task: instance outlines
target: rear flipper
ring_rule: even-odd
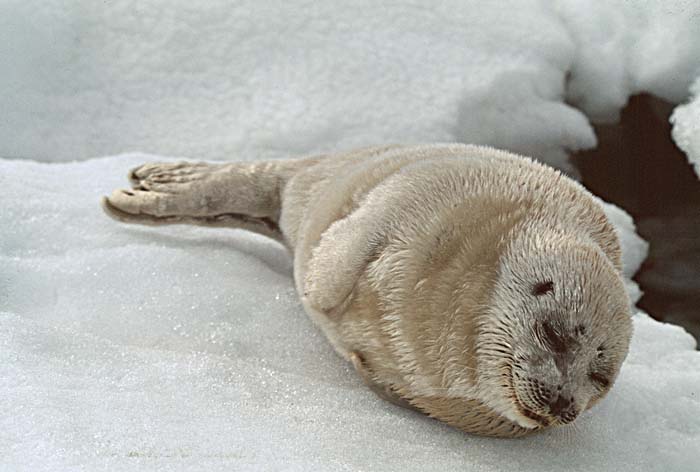
[[[103,198],[102,205],[107,214],[120,221],[154,225],[165,224],[190,224],[239,228],[259,233],[280,241],[284,240],[277,223],[280,209],[280,193],[289,172],[294,166],[293,161],[246,164],[242,163],[224,164],[178,162],[146,164],[132,170],[128,175],[133,187],[127,190],[116,190],[108,197]]]

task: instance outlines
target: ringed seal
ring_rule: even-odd
[[[569,423],[608,393],[627,354],[631,333],[630,305],[621,274],[621,251],[614,229],[588,190],[557,171],[523,157],[486,147],[454,144],[406,147],[390,146],[296,160],[220,164],[183,162],[146,164],[129,172],[132,189],[116,191],[102,202],[108,214],[121,221],[149,224],[184,223],[242,228],[277,239],[293,253],[295,284],[305,308],[341,356],[352,362],[362,379],[383,398],[420,411],[467,432],[511,438],[551,426]]]

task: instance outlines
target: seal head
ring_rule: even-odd
[[[570,423],[583,411],[592,406],[609,391],[627,354],[632,330],[630,301],[617,268],[600,248],[562,232],[536,230],[526,231],[511,242],[500,262],[498,276],[487,312],[479,321],[480,334],[477,349],[480,385],[490,407],[524,428],[534,429]]]

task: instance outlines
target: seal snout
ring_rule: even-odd
[[[554,416],[559,416],[567,410],[571,406],[573,399],[566,398],[563,396],[558,396],[551,401],[549,405],[550,413]]]
[[[549,408],[550,415],[558,419],[561,423],[565,424],[570,423],[575,420],[578,415],[574,405],[574,399],[571,397],[567,397],[563,395],[559,395],[552,399],[548,406]]]

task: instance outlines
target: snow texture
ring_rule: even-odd
[[[292,286],[290,258],[278,244],[247,233],[187,227],[149,228],[120,225],[102,215],[97,198],[126,183],[125,170],[143,161],[164,159],[139,153],[52,166],[18,159],[0,161],[0,471],[113,470],[351,470],[696,471],[700,460],[700,358],[692,338],[681,329],[637,313],[631,353],[610,396],[571,426],[520,440],[496,440],[470,436],[375,398],[305,316]],[[696,0],[579,2],[574,0],[399,2],[208,1],[205,9],[183,0],[110,1],[7,0],[0,3],[0,157],[65,161],[137,150],[192,158],[249,160],[380,143],[454,141],[495,145],[565,167],[566,152],[596,145],[589,120],[613,121],[630,94],[647,91],[677,103],[686,99],[691,81],[700,75],[700,5]],[[631,276],[647,252],[627,214],[606,205],[624,244],[625,275]],[[674,138],[697,161],[698,83],[694,101],[676,110]],[[639,297],[637,286],[627,281],[633,300]]]
[[[570,426],[519,440],[488,439],[468,435],[379,399],[363,385],[350,366],[337,356],[303,311],[293,287],[291,261],[282,247],[269,240],[239,231],[179,226],[153,228],[118,224],[101,213],[98,197],[125,183],[125,171],[141,162],[164,158],[144,155],[124,155],[67,164],[44,164],[28,161],[0,160],[0,268],[0,427],[0,471],[111,470],[397,470],[546,471],[550,470],[691,471],[700,463],[700,354],[694,349],[694,340],[679,327],[661,324],[640,313],[635,316],[632,351],[610,396]],[[644,243],[631,233],[631,220],[622,211],[607,209],[626,243],[625,271],[632,274],[644,254]]]
[[[0,8],[0,157],[63,161],[135,151],[208,159],[249,159],[354,147],[369,144],[451,141],[494,145],[565,167],[566,151],[595,146],[595,136],[585,114],[597,120],[614,120],[630,94],[647,91],[678,103],[688,97],[688,86],[700,72],[700,3],[695,0],[581,2],[577,0],[515,0],[492,2],[473,0],[378,2],[370,0],[347,2],[209,0],[204,8],[188,1],[126,0],[109,2],[46,0],[5,0]]]
[[[646,257],[648,249],[648,243],[641,238],[636,232],[636,228],[632,217],[623,210],[612,204],[605,202],[598,198],[598,202],[603,208],[606,215],[615,227],[617,235],[623,248],[623,272],[625,276],[625,281],[628,293],[632,302],[635,303],[641,298],[642,293],[637,284],[631,279],[637,271]]]
[[[691,87],[692,98],[687,104],[676,107],[671,118],[673,125],[672,135],[675,142],[686,154],[689,160],[694,166],[696,174],[700,177],[700,76]]]

